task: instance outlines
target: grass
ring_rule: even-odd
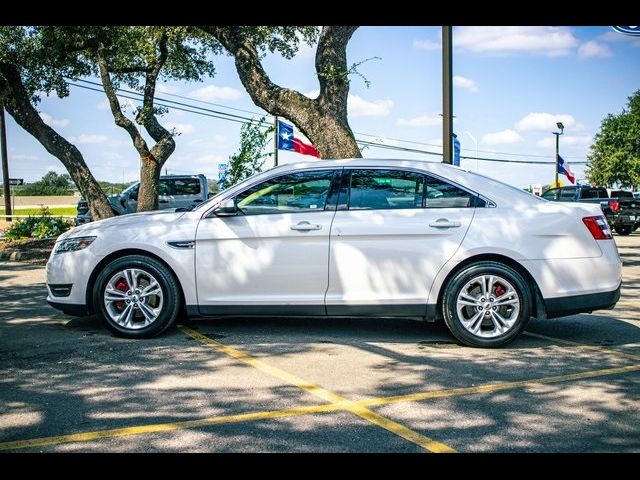
[[[52,216],[76,216],[77,212],[77,207],[52,207],[48,209]],[[18,208],[14,210],[13,209],[12,214],[17,215],[33,215],[38,216],[42,214],[42,208]],[[3,216],[5,214],[5,210],[3,207],[0,211],[0,216]]]

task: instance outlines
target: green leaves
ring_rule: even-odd
[[[619,114],[609,114],[602,122],[600,131],[596,134],[594,144],[588,157],[587,170],[587,176],[590,182],[600,185],[611,187],[616,183],[623,187],[637,187],[640,183],[640,90],[637,90],[628,100],[627,108]]]
[[[260,171],[267,157],[273,153],[265,153],[264,150],[275,128],[273,125],[265,128],[265,117],[262,118],[256,122],[245,124],[241,127],[240,136],[240,147],[238,152],[230,156],[225,179],[225,187],[227,188],[234,185]]]

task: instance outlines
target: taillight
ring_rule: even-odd
[[[612,239],[612,234],[606,221],[605,217],[601,216],[591,216],[582,218],[583,222],[592,235],[594,239],[599,240]]]
[[[608,202],[608,203],[613,213],[617,213],[620,209],[620,205],[618,201],[612,201],[614,200]]]

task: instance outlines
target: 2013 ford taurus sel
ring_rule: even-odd
[[[149,337],[163,332],[182,311],[191,317],[268,315],[417,317],[428,320],[443,318],[453,335],[468,346],[494,347],[508,343],[524,329],[530,317],[550,318],[613,307],[620,297],[621,261],[606,221],[598,205],[549,202],[492,179],[451,166],[416,161],[359,159],[283,165],[254,176],[187,212],[154,212],[127,215],[80,226],[60,236],[47,264],[48,303],[66,313],[77,315],[97,313],[112,332],[127,337]]]

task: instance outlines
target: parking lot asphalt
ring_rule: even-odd
[[[18,262],[0,262],[0,452],[535,452],[640,452],[640,231],[628,237],[615,236],[625,266],[622,298],[616,309],[529,323],[527,330],[516,342],[497,350],[476,349],[459,346],[443,325],[398,319],[235,318],[189,322],[151,340],[127,340],[112,336],[95,317],[76,318],[63,315],[45,304],[44,268]]]

